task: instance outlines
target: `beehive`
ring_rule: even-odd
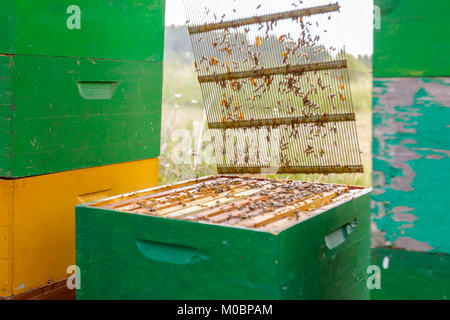
[[[51,292],[64,290],[67,267],[75,263],[74,206],[78,203],[156,185],[160,146],[163,46],[164,42],[164,0],[122,0],[102,1],[80,0],[69,2],[57,0],[3,0],[0,6],[0,128],[0,298],[26,298],[49,297]]]
[[[335,299],[341,298],[356,299],[368,298],[365,276],[370,261],[369,204],[369,189],[337,185],[293,182],[250,177],[216,176],[183,182],[167,187],[160,187],[109,198],[76,207],[77,264],[81,270],[81,289],[76,291],[79,299]]]
[[[30,1],[5,0],[0,5],[0,137],[0,177],[24,177],[149,158],[159,157],[162,87],[162,69],[164,38],[164,0],[112,1],[81,0],[70,3],[54,0]]]

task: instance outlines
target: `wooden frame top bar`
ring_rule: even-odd
[[[334,122],[353,121],[357,120],[354,113],[347,113],[349,114],[313,115],[305,117],[276,118],[266,119],[247,120],[224,122],[213,122],[208,124],[209,129],[220,129],[243,128],[252,128],[256,127],[265,126],[275,127],[283,125],[293,125],[307,123],[321,123]]]
[[[336,61],[325,62],[279,67],[246,71],[225,73],[221,74],[202,76],[198,76],[199,83],[210,82],[214,82],[247,78],[258,78],[275,75],[284,74],[302,74],[306,72],[319,71],[323,70],[338,69],[342,69],[347,67],[347,60],[338,60]]]
[[[338,173],[364,173],[363,165],[339,166],[289,166],[271,167],[249,166],[228,166],[218,165],[217,168],[219,174],[267,174],[271,173],[282,174],[315,174]]]
[[[334,184],[313,183],[246,176],[215,176],[202,179],[197,179],[183,182],[167,187],[157,187],[129,194],[117,196],[87,204],[87,206],[111,210],[115,212],[124,212],[167,219],[183,220],[193,222],[226,226],[236,228],[255,229],[276,234],[289,227],[324,211],[367,193],[371,189]]]
[[[263,15],[264,16],[246,18],[232,21],[222,22],[211,24],[207,24],[200,26],[194,26],[188,27],[188,30],[191,35],[194,34],[206,32],[223,29],[234,28],[252,24],[256,24],[287,19],[295,19],[300,17],[309,16],[317,14],[328,13],[338,11],[340,10],[340,6],[337,2],[333,4],[302,9],[273,14]]]

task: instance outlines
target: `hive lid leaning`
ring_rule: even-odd
[[[327,4],[323,1],[313,1],[315,7],[308,6],[308,2],[236,0],[231,2],[216,0],[184,0],[195,60],[194,64],[203,96],[208,124],[214,143],[218,172],[222,174],[243,173],[354,173],[363,171],[356,129],[355,116],[351,94],[345,49],[341,42],[337,20],[340,7],[339,3]],[[251,16],[255,11],[258,16]]]

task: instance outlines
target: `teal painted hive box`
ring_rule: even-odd
[[[80,0],[71,2],[56,0],[30,1],[5,0],[0,5],[0,121],[0,177],[11,178],[31,176],[157,157],[160,152],[160,142],[164,36],[164,0],[126,0],[102,1]]]
[[[450,51],[450,38],[446,32],[450,2],[443,0],[428,1],[414,0],[375,0],[379,12],[380,29],[374,29],[373,102],[373,178],[372,210],[374,249],[372,255],[373,263],[380,267],[380,288],[371,292],[371,299],[441,299],[446,300],[450,298],[450,243],[448,234],[450,229],[448,188],[450,159],[450,64],[446,63],[447,55],[442,53]]]
[[[366,283],[366,274],[370,261],[370,189],[343,186],[247,178],[217,176],[184,182],[168,187],[158,187],[78,206],[76,210],[76,262],[80,270],[80,287],[77,291],[77,299],[369,299],[369,293]]]

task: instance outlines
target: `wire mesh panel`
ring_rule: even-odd
[[[195,60],[194,64],[203,95],[208,123],[215,146],[215,154],[219,173],[347,173],[363,171],[357,137],[355,117],[350,88],[345,49],[341,37],[338,20],[340,5],[319,0],[311,1],[195,0],[184,0]]]

